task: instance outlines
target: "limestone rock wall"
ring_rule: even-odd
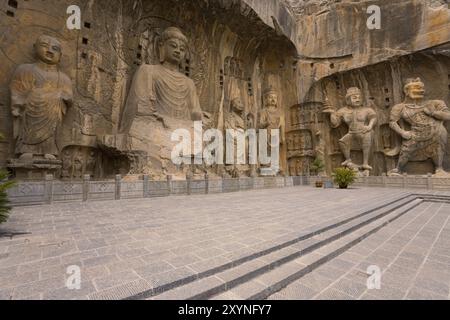
[[[344,125],[337,129],[332,129],[328,118],[322,114],[324,98],[328,98],[337,107],[344,107],[346,89],[356,86],[362,89],[365,104],[372,107],[379,117],[371,159],[374,169],[371,174],[380,175],[395,167],[398,158],[385,156],[391,146],[399,144],[399,136],[389,128],[389,114],[395,104],[401,103],[404,99],[403,85],[406,79],[412,77],[422,77],[427,89],[426,99],[444,100],[448,106],[450,97],[449,77],[450,73],[449,56],[450,28],[450,12],[447,1],[406,0],[394,1],[287,1],[297,18],[297,47],[300,59],[298,65],[298,84],[299,104],[291,108],[291,132],[292,140],[300,141],[290,154],[289,166],[298,172],[307,172],[317,153],[313,150],[320,148],[321,139],[314,140],[314,132],[320,129],[326,147],[325,155],[327,172],[340,165],[344,159],[339,147],[338,141],[349,129]],[[381,9],[381,29],[372,31],[365,25],[369,16],[366,9],[371,5],[378,5]],[[416,159],[408,165],[407,172],[411,174],[424,174],[433,172],[433,165],[430,160]],[[361,149],[356,146],[352,157],[361,161]],[[444,167],[449,170],[449,147],[444,158]]]
[[[390,148],[398,144],[398,138],[388,126],[388,117],[393,106],[404,99],[403,83],[406,78],[421,76],[427,88],[427,99],[443,100],[449,105],[450,79],[450,12],[447,0],[369,0],[365,1],[305,0],[211,0],[199,1],[163,0],[154,1],[60,0],[0,0],[0,130],[6,134],[7,140],[0,143],[0,166],[15,155],[9,89],[11,76],[18,65],[35,61],[32,44],[41,33],[57,37],[62,42],[63,54],[60,69],[71,78],[74,86],[74,105],[65,116],[62,130],[58,138],[61,159],[67,178],[78,178],[85,174],[100,178],[116,174],[143,173],[142,168],[133,167],[131,158],[141,156],[124,154],[114,149],[102,148],[99,138],[117,135],[132,78],[139,65],[159,63],[159,54],[157,44],[163,30],[171,25],[180,28],[189,40],[189,53],[180,70],[194,81],[202,109],[212,122],[217,121],[223,97],[225,111],[229,110],[232,99],[239,95],[247,112],[258,118],[263,104],[262,93],[269,86],[276,90],[287,121],[286,144],[282,149],[282,165],[287,173],[304,174],[310,171],[311,163],[318,154],[323,154],[328,173],[343,160],[337,141],[348,129],[344,126],[334,130],[322,112],[325,97],[336,107],[343,107],[347,87],[358,86],[362,90],[364,102],[376,111],[379,119],[375,132],[375,140],[370,162],[374,167],[372,174],[379,175],[393,168],[398,159],[387,155]],[[78,5],[82,10],[82,29],[70,31],[66,27],[68,5]],[[370,30],[366,25],[369,5],[378,5],[381,9],[381,30]],[[408,172],[420,174],[432,171],[433,167],[429,160],[415,159],[408,167]],[[444,158],[445,169],[450,170],[449,151]],[[361,158],[361,151],[357,148],[353,151],[355,159]],[[158,158],[159,153],[148,155]],[[158,173],[165,174],[162,166]]]
[[[75,105],[65,116],[62,133],[57,140],[69,166],[74,167],[74,161],[81,162],[71,177],[87,174],[98,177],[110,176],[117,173],[131,173],[125,156],[98,149],[98,137],[117,134],[124,105],[133,75],[138,67],[145,63],[154,64],[159,62],[157,42],[166,27],[175,26],[181,29],[189,40],[189,54],[181,70],[194,81],[202,109],[215,121],[222,96],[225,95],[225,110],[229,109],[230,100],[235,96],[240,96],[248,112],[258,116],[262,105],[262,92],[268,85],[279,91],[280,105],[287,108],[298,100],[295,77],[295,47],[285,33],[295,32],[294,21],[285,8],[274,1],[270,2],[275,6],[265,7],[250,1],[123,1],[90,0],[76,1],[13,1],[5,0],[0,3],[2,17],[0,21],[0,76],[0,128],[8,137],[7,141],[1,144],[0,164],[14,156],[8,84],[15,69],[20,64],[33,62],[33,43],[40,34],[48,34],[61,40],[63,49],[63,59],[59,68],[73,80]],[[76,4],[80,6],[82,13],[82,29],[70,31],[66,27],[66,7]],[[284,21],[284,31],[278,30],[279,25],[270,16],[276,16]],[[95,169],[86,169],[93,164],[91,158],[95,158]],[[262,15],[258,14],[250,5],[256,5]]]

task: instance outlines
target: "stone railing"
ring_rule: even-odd
[[[361,177],[357,178],[356,182],[351,187],[367,187],[390,188],[399,188],[416,189],[429,190],[446,191],[450,191],[450,178],[443,178],[433,177],[431,174],[426,176],[419,176],[407,175],[395,177],[381,176],[377,176]],[[310,177],[309,180],[313,185],[319,178],[317,177]],[[331,181],[329,178],[322,178],[322,180]]]
[[[46,181],[27,181],[19,182],[11,189],[7,191],[13,206],[49,204],[56,202],[74,202],[148,198],[175,195],[188,195],[222,193],[234,192],[257,189],[279,188],[306,185],[313,185],[319,179],[325,182],[324,187],[334,187],[330,178],[321,178],[313,176],[273,177],[241,178],[237,179],[231,178],[213,178],[177,180],[173,180],[169,177],[163,181],[150,180],[148,176],[144,176],[140,181],[128,181],[117,175],[115,180],[108,180],[100,181],[92,180],[86,175],[82,181],[64,181],[54,180],[52,176],[47,176]],[[358,178],[352,187],[404,188],[413,189],[450,191],[450,178],[437,178],[430,176],[404,176],[398,177],[374,176]]]
[[[309,185],[309,177],[279,177],[235,178],[211,178],[207,176],[200,180],[188,178],[184,180],[173,180],[169,177],[163,181],[150,180],[148,176],[136,181],[128,181],[120,176],[116,176],[115,180],[105,180],[101,181],[91,180],[89,176],[85,176],[83,180],[77,181],[64,181],[54,180],[50,174],[45,181],[22,181],[17,183],[14,188],[8,190],[9,198],[13,206],[51,204],[57,202],[65,202],[133,199],[159,197],[174,195],[190,195],[235,192],[256,189],[280,188],[301,185]]]

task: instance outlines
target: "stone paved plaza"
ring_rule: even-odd
[[[273,249],[299,237],[353,218],[414,194],[433,194],[447,197],[450,193],[402,189],[356,188],[347,190],[321,189],[305,186],[280,189],[255,190],[246,192],[101,202],[55,204],[50,206],[18,207],[14,209],[8,222],[0,226],[0,299],[76,299],[183,298],[182,289],[170,289],[199,280],[201,288],[229,282],[219,273],[240,265],[239,259],[253,256],[249,263],[264,265],[269,258],[279,253]],[[270,299],[392,299],[424,298],[449,299],[450,273],[450,204],[438,199],[413,206],[401,216],[327,262],[310,269],[308,273],[265,295]],[[213,299],[247,299],[244,286],[251,287],[255,290],[264,285],[263,273],[238,286],[212,294]],[[347,235],[293,261],[294,267],[300,269],[315,259],[325,256],[341,242],[345,242]],[[381,290],[368,290],[366,285],[368,265],[377,265],[382,269]],[[67,266],[80,266],[82,282],[80,291],[66,288]],[[279,276],[285,269],[281,266],[270,271]]]

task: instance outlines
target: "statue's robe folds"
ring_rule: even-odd
[[[173,173],[177,171],[171,161],[171,153],[174,147],[178,142],[171,141],[171,135],[177,129],[187,129],[191,134],[191,139],[194,138],[193,130],[194,124],[192,117],[193,113],[202,114],[199,101],[194,82],[182,73],[170,70],[162,65],[143,65],[136,71],[122,116],[120,128],[120,132],[127,135],[129,140],[129,149],[146,151],[149,157],[150,165],[155,172]]]
[[[46,70],[42,68],[37,64],[26,64],[18,67],[14,74],[10,85],[11,95],[11,102],[12,108],[20,110],[21,116],[16,121],[14,125],[14,135],[16,139],[16,147],[15,154],[20,155],[26,153],[31,153],[35,155],[41,155],[50,154],[55,156],[59,155],[59,149],[56,142],[57,131],[60,127],[63,116],[66,112],[67,108],[67,103],[73,100],[72,82],[69,77],[56,69],[50,68]]]
[[[390,119],[391,122],[399,122],[401,119],[410,125],[410,130],[414,135],[414,139],[405,140],[390,153],[390,155],[397,155],[402,152],[410,155],[410,161],[423,161],[433,156],[439,150],[446,151],[448,133],[444,125],[444,121],[435,119],[424,112],[426,107],[432,112],[442,112],[449,113],[449,110],[444,101],[438,100],[430,100],[418,106],[413,106],[403,103],[394,106],[391,112]]]

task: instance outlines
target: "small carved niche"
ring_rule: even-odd
[[[223,89],[224,83],[224,70],[222,69],[220,69],[219,82],[221,89]]]
[[[251,77],[247,78],[248,91],[248,95],[251,96],[253,96],[253,86],[251,78],[249,78]]]
[[[15,0],[8,0],[8,5],[9,9],[7,9],[6,14],[7,16],[11,17],[15,17],[15,13],[17,8],[18,8],[18,2]]]

